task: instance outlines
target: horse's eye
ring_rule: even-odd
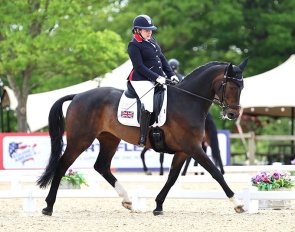
[[[229,89],[232,91],[236,90],[236,86],[234,85],[229,85]]]

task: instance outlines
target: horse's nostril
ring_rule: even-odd
[[[229,119],[233,119],[237,117],[234,116],[237,114],[233,113],[228,113],[227,116]]]

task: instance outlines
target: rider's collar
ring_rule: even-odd
[[[138,34],[134,34],[134,38],[138,41],[136,42],[142,42],[143,41],[142,37]]]

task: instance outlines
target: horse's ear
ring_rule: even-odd
[[[239,68],[243,71],[247,64],[249,57],[248,57],[242,61],[241,64],[238,65]]]
[[[233,77],[231,76],[235,76],[234,69],[233,70],[233,65],[230,63],[227,68],[226,72],[226,76]]]

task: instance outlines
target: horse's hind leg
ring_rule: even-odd
[[[100,151],[97,159],[94,165],[94,169],[104,177],[106,181],[112,185],[117,192],[119,196],[123,198],[122,205],[126,208],[130,210],[134,210],[132,208],[132,203],[129,197],[127,192],[124,188],[117,180],[113,174],[112,175],[110,167],[111,165],[111,161],[121,140],[121,139],[118,138],[109,133],[104,133],[97,139],[99,139],[100,145]]]
[[[160,154],[160,160],[159,158],[160,164],[160,171],[159,175],[163,175],[164,173],[163,166],[164,158],[164,154],[162,151]]]
[[[60,182],[61,179],[65,174],[68,168],[73,164],[76,159],[85,149],[90,146],[91,142],[90,142],[89,146],[86,145],[85,147],[79,149],[79,147],[77,146],[71,146],[72,143],[68,143],[67,147],[64,153],[59,160],[57,168],[51,183],[50,190],[45,200],[47,204],[47,207],[42,210],[43,215],[47,215],[51,216],[53,211],[53,207],[56,200],[56,197]]]
[[[220,152],[218,141],[217,135],[212,135],[211,138],[211,142],[210,146],[211,146],[212,155],[215,165],[220,168],[221,173],[224,174],[225,174],[222,161],[221,157]]]
[[[191,158],[189,155],[186,160],[185,165],[181,174],[183,176],[185,176],[187,172],[187,170],[191,160]]]
[[[143,148],[142,152],[141,153],[141,159],[143,164],[143,168],[146,175],[151,175],[153,174],[149,171],[148,170],[148,169],[145,162],[145,154],[148,149],[149,148]]]

